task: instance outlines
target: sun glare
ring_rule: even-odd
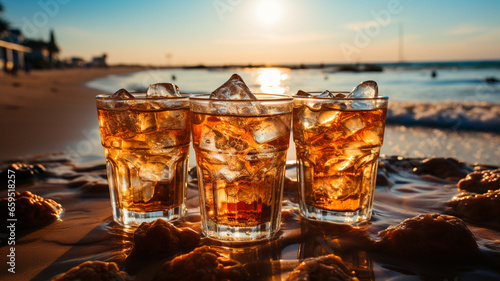
[[[256,13],[258,20],[267,25],[272,25],[276,23],[281,19],[283,12],[282,6],[280,2],[276,0],[261,0],[258,4],[256,9]]]
[[[282,73],[280,69],[276,68],[263,68],[259,70],[259,74],[257,78],[258,82],[261,86],[260,89],[263,93],[280,94],[284,94],[286,88],[281,85],[281,82],[287,79],[288,77],[286,73]]]

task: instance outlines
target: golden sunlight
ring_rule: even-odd
[[[280,20],[283,13],[283,9],[282,6],[280,2],[276,0],[261,0],[258,4],[256,10],[256,14],[258,19],[263,23],[267,25],[270,25],[274,24]]]
[[[282,73],[280,69],[276,68],[263,68],[259,70],[259,74],[257,78],[258,82],[261,86],[260,89],[263,93],[280,94],[284,94],[285,88],[280,83],[288,78],[288,76],[286,73]]]

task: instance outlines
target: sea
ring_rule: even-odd
[[[88,82],[87,86],[106,93],[112,93],[121,88],[134,92],[144,92],[149,84],[162,82],[173,83],[179,86],[181,92],[193,94],[208,94],[226,81],[234,73],[238,73],[253,92],[293,95],[300,89],[307,92],[328,90],[333,91],[350,91],[362,81],[373,80],[377,82],[380,95],[389,97],[389,106],[386,132],[382,154],[415,157],[454,157],[463,161],[500,165],[500,61],[469,61],[467,62],[439,62],[393,63],[377,64],[383,71],[340,71],[342,65],[302,65],[298,67],[228,67],[148,68],[142,71],[124,75],[113,75]]]

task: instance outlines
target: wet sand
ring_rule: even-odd
[[[76,69],[32,71],[30,75],[19,73],[17,77],[12,77],[0,72],[0,130],[2,134],[2,144],[0,148],[0,160],[4,160],[42,153],[65,151],[68,144],[85,138],[85,131],[95,127],[97,123],[97,116],[94,97],[99,91],[85,87],[86,82],[108,75],[130,73],[142,70],[142,68],[118,68],[112,67],[104,69]]]
[[[446,202],[458,194],[457,181],[449,178],[450,173],[462,178],[475,167],[450,165],[453,161],[441,161],[442,169],[435,169],[432,174],[416,174],[414,167],[425,171],[422,159],[402,159],[383,157],[380,163],[372,218],[370,223],[355,227],[344,225],[312,222],[300,218],[298,211],[295,164],[288,165],[283,205],[281,229],[273,240],[246,244],[221,243],[202,236],[199,246],[206,245],[213,247],[241,263],[248,272],[251,280],[284,280],[288,275],[303,259],[333,253],[341,257],[346,265],[361,280],[500,280],[500,270],[497,265],[500,261],[500,229],[473,221],[466,221],[466,225],[474,235],[479,248],[479,256],[462,263],[451,262],[446,257],[453,248],[439,249],[416,260],[404,258],[378,244],[379,232],[408,218],[423,214],[437,213],[448,214],[449,209]],[[156,257],[131,255],[134,228],[125,229],[113,222],[106,180],[105,165],[79,167],[59,156],[52,156],[45,159],[31,159],[32,163],[39,163],[46,168],[44,175],[32,182],[16,186],[18,192],[27,190],[60,203],[63,209],[60,219],[34,229],[16,230],[16,275],[4,270],[0,271],[0,280],[48,280],[87,260],[97,260],[117,263],[119,268],[127,272],[138,280],[152,280],[163,264],[182,252],[174,252]],[[196,233],[201,233],[200,212],[196,179],[188,183],[187,202],[188,212],[185,218],[175,222],[176,226],[192,228]],[[10,247],[0,247],[0,256],[7,257]],[[429,243],[438,243],[442,237],[434,235]],[[439,255],[439,260],[427,260],[428,256]],[[0,190],[1,198],[6,196],[7,190]],[[415,243],[423,243],[416,238]]]

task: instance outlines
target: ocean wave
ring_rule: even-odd
[[[469,102],[465,101],[461,102],[454,101],[434,102],[430,103],[422,102],[408,102],[390,101],[387,116],[387,123],[392,124],[422,126],[426,126],[455,129],[456,130],[473,130],[495,132],[500,132],[500,104],[496,104],[484,102]]]

